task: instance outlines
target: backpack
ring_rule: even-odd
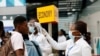
[[[42,55],[39,45],[34,41],[25,40],[25,42],[24,40],[27,50],[28,56],[42,56]],[[11,42],[10,38],[6,43],[6,44],[1,47],[0,50],[0,56],[16,56],[11,43]]]
[[[12,47],[11,40],[10,39],[5,43],[6,44],[1,47],[0,56],[16,56],[14,51]]]
[[[37,43],[33,41],[26,40],[24,41],[25,43],[28,55],[29,56],[42,56],[42,54],[38,44]]]

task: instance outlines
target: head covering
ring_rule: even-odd
[[[34,24],[37,29],[39,33],[42,33],[42,27],[40,23],[36,22],[34,22]]]

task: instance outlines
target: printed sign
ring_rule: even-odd
[[[58,8],[57,7],[53,5],[48,5],[50,6],[46,6],[37,8],[37,17],[40,23],[45,23],[58,22]]]

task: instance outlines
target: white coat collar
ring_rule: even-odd
[[[82,36],[80,39],[75,42],[75,44],[79,44],[80,42],[80,41],[84,40]]]

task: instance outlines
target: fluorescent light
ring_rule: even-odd
[[[66,14],[70,15],[73,13],[69,12]]]
[[[13,20],[13,17],[11,15],[10,20]]]
[[[72,9],[72,11],[76,11],[76,9]]]
[[[5,20],[8,18],[5,16],[3,16],[2,19]]]
[[[89,0],[92,2],[94,2],[94,0]]]

